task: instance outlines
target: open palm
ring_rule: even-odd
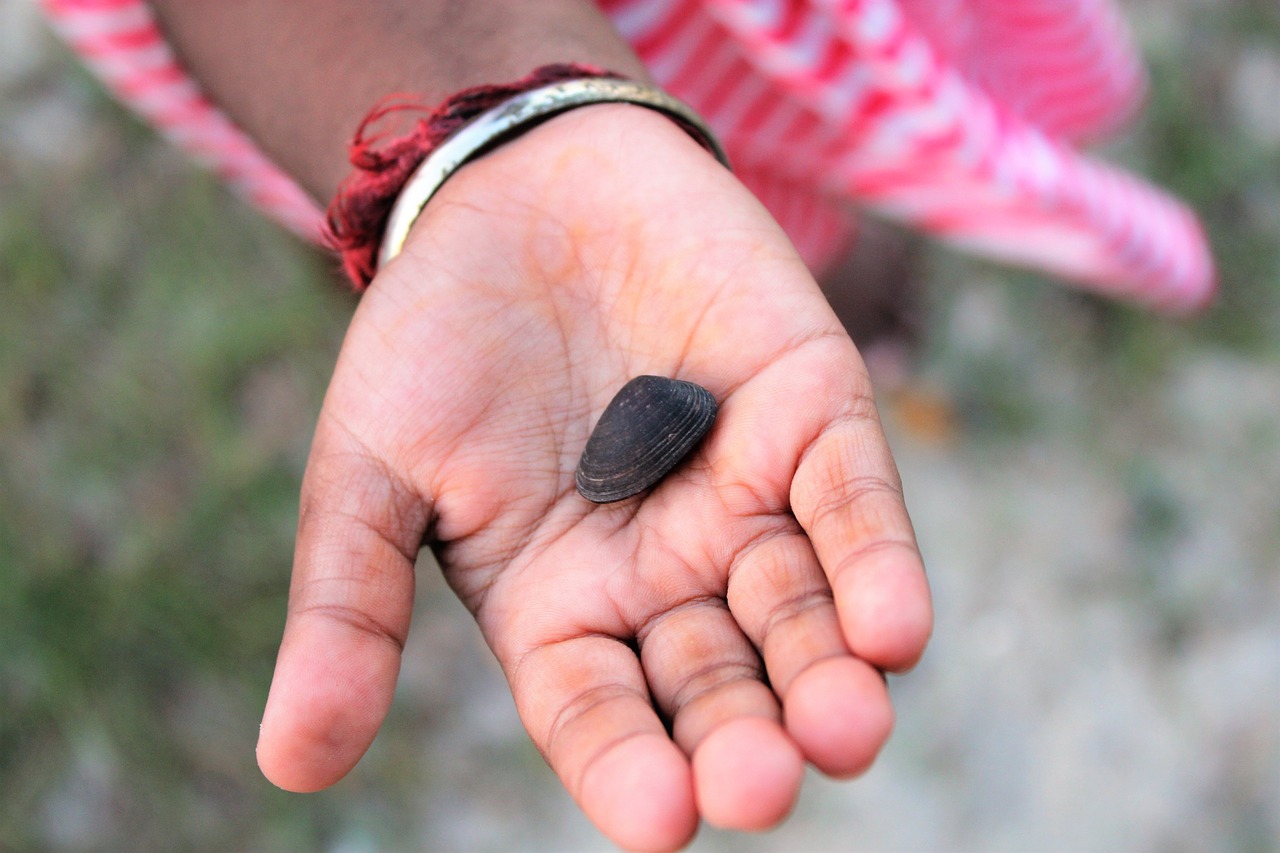
[[[880,671],[906,669],[920,657],[932,623],[928,590],[892,462],[856,351],[783,234],[738,182],[666,119],[634,107],[604,105],[562,115],[460,171],[428,205],[402,255],[380,273],[355,315],[324,405],[305,479],[289,616],[259,745],[259,763],[283,788],[314,791],[341,778],[367,749],[389,706],[412,608],[414,557],[428,543],[502,664],[529,734],[589,816],[617,844],[644,849],[678,848],[694,833],[699,816],[727,828],[760,829],[780,821],[795,800],[805,760],[832,775],[852,775],[868,766],[890,731],[893,715]],[[627,380],[643,373],[691,380],[711,390],[721,407],[708,441],[653,490],[614,505],[591,505],[574,491],[573,468],[603,407]]]

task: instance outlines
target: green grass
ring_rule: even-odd
[[[249,847],[272,833],[296,837],[302,849],[316,843],[322,805],[277,795],[253,770],[253,739],[282,623],[299,481],[314,415],[351,301],[326,285],[325,261],[250,213],[106,103],[97,99],[88,110],[121,155],[66,175],[57,169],[1,171],[0,250],[6,301],[0,320],[0,658],[0,832],[7,849],[41,848],[60,825],[74,838],[76,821],[58,810],[71,802],[98,849],[220,849],[240,831]],[[230,837],[183,816],[207,802],[206,795],[242,817]]]

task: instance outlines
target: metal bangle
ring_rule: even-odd
[[[653,86],[617,78],[583,78],[553,84],[521,93],[475,118],[433,150],[412,174],[394,203],[386,224],[378,256],[378,268],[382,267],[400,252],[412,226],[429,200],[452,174],[473,158],[502,140],[550,116],[581,106],[600,103],[631,103],[651,108],[675,120],[726,167],[730,165],[726,154],[700,117],[684,103]]]

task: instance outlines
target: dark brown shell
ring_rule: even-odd
[[[634,378],[623,387],[604,410],[586,445],[576,471],[577,488],[582,496],[596,503],[619,501],[653,486],[675,467],[702,439],[711,428],[717,413],[717,403],[709,391],[691,382],[646,375]]]

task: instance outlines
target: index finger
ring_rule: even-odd
[[[901,482],[879,421],[866,374],[860,371],[846,376],[841,404],[802,454],[792,482],[790,500],[793,513],[808,535],[832,590],[845,642],[855,655],[886,671],[907,670],[919,660],[932,630],[933,615],[930,594],[922,560],[903,497]]]

